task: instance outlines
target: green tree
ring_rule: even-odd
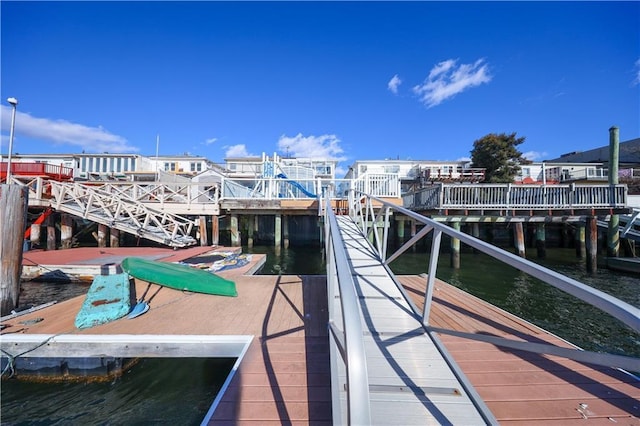
[[[489,134],[475,141],[471,153],[472,167],[482,168],[486,169],[485,181],[492,183],[511,183],[520,170],[520,165],[531,164],[516,147],[525,141],[525,137],[516,137],[516,132],[509,134]]]

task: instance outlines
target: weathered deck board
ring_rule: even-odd
[[[632,377],[617,370],[589,365],[558,357],[537,354],[497,347],[491,344],[472,341],[448,335],[440,335],[441,339],[467,377],[501,424],[584,424],[586,418],[596,423],[611,424],[640,425],[640,383]],[[452,286],[437,280],[434,292],[430,324],[435,327],[446,328],[473,333],[486,333],[518,340],[553,343],[558,346],[571,347],[568,343],[496,307],[486,303]],[[426,281],[424,277],[404,276],[399,279],[418,307],[422,309]]]

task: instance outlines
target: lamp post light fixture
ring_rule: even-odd
[[[13,145],[14,136],[15,120],[16,112],[18,101],[15,97],[11,97],[7,99],[7,102],[13,106],[11,123],[9,143],[8,157],[7,166],[7,172],[5,182],[10,185],[11,171],[11,164]]]

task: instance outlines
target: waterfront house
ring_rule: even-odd
[[[620,178],[640,179],[640,138],[637,138],[619,143],[619,153],[618,166]],[[602,164],[603,168],[608,169],[609,157],[609,145],[585,151],[575,151],[561,155],[559,158],[547,161],[548,163],[579,164],[593,163]]]
[[[523,184],[547,184],[570,183],[602,183],[607,181],[608,175],[606,167],[601,163],[569,163],[544,161],[545,162],[533,162],[529,164],[521,166],[520,171],[514,178],[514,183]]]

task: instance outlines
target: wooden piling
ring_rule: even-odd
[[[404,243],[405,233],[405,228],[404,230],[405,224],[405,219],[403,218],[397,218],[396,222],[397,228],[397,237],[399,245]]]
[[[450,266],[455,269],[460,269],[460,240],[456,238],[451,238]],[[460,231],[460,222],[453,222],[451,225],[455,230]]]
[[[416,230],[417,226],[416,225],[416,221],[413,219],[411,219],[410,224],[410,228],[411,238],[413,238],[416,234]],[[414,253],[416,250],[416,244],[413,244],[411,248]]]
[[[41,224],[37,223],[35,223],[30,226],[30,239],[31,245],[32,247],[36,246],[40,246],[41,232]]]
[[[619,182],[619,132],[617,127],[614,126],[609,129],[610,134],[608,183],[610,184],[612,193],[615,191],[615,187]],[[618,257],[620,245],[619,236],[619,215],[615,214],[612,214],[608,223],[607,242],[607,256],[612,257]]]
[[[109,241],[110,239],[110,247],[120,247],[120,230],[116,228],[110,228],[109,230],[110,236]]]
[[[254,227],[255,219],[258,215],[250,215],[247,222],[248,229],[247,232],[247,246],[251,249],[254,245]]]
[[[589,216],[586,220],[586,249],[587,253],[586,264],[587,270],[589,273],[593,273],[597,272],[597,247],[598,237],[597,222],[597,218],[593,216]]]
[[[47,242],[46,249],[50,251],[56,250],[57,246],[56,241],[56,233],[55,222],[56,214],[51,214],[46,218],[47,238]]]
[[[282,229],[283,235],[283,246],[285,249],[289,248],[289,216],[284,214],[283,219]]]
[[[61,223],[60,227],[61,233],[61,249],[68,249],[72,247],[73,231],[73,220],[72,216],[66,213],[61,213]]]
[[[525,241],[523,229],[523,222],[516,222],[514,225],[514,243],[516,250],[516,254],[521,257],[526,258],[525,245]]]
[[[472,236],[479,239],[480,237],[480,227],[479,223],[475,222],[471,224],[471,228]],[[475,254],[479,253],[478,249],[474,248],[473,249],[473,253]]]
[[[106,225],[102,224],[98,224],[98,230],[97,235],[98,247],[102,248],[107,247],[107,240],[108,228]]]
[[[230,216],[230,222],[231,244],[232,247],[237,247],[241,246],[241,236],[239,230],[239,222],[237,213]]]
[[[586,237],[585,224],[581,223],[576,224],[575,245],[576,253],[576,257],[581,259],[586,257]]]
[[[282,243],[282,217],[280,214],[276,214],[274,218],[275,223],[274,226],[274,246],[277,247],[281,247]]]
[[[212,215],[212,245],[214,246],[218,246],[219,244],[219,217],[218,215],[214,215],[213,217]]]
[[[200,214],[199,219],[199,223],[200,245],[203,246],[207,246],[208,244],[207,224],[207,220],[206,216]]]
[[[20,290],[20,281],[22,266],[22,257],[24,241],[24,231],[27,220],[28,198],[28,188],[24,186],[4,184],[0,186],[0,313],[1,317],[7,315],[18,306]]]
[[[538,223],[536,227],[536,241],[537,257],[541,259],[546,258],[546,240],[545,223]]]

